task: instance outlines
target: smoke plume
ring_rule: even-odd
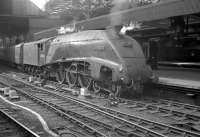
[[[125,18],[121,15],[123,14],[118,14],[118,16],[110,16],[110,25],[115,28],[115,31],[122,33],[120,34],[125,34],[127,30],[137,29],[141,28],[142,23],[132,20],[126,21],[122,19]],[[162,0],[113,0],[113,7],[110,12],[111,12],[111,14],[116,12],[120,13],[118,12],[124,10],[131,8],[134,8],[147,5],[152,4],[154,4],[159,2]],[[119,29],[119,25],[118,27],[114,26],[117,24],[121,24],[123,27],[122,26],[120,31]],[[123,20],[123,23],[122,21]]]
[[[121,11],[122,10],[128,9],[130,7],[129,2],[129,0],[113,0],[113,4],[112,2],[113,7],[110,12],[112,13],[110,14]],[[111,24],[109,25],[114,26],[117,22],[117,25],[120,21],[121,23],[122,17],[121,13],[119,16],[115,17],[111,16],[110,19],[111,17]]]

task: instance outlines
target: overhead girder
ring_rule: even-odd
[[[166,0],[162,2],[144,6],[136,8],[129,9],[124,11],[114,13],[107,15],[94,18],[87,20],[81,21],[76,23],[76,27],[79,28],[88,29],[92,29],[105,28],[106,26],[113,25],[121,25],[125,23],[129,23],[131,21],[138,21],[138,22],[158,20],[167,18],[172,17],[178,16],[191,14],[198,13],[200,12],[200,1],[198,0]],[[120,16],[120,20],[115,22],[111,22],[111,18],[119,18]]]
[[[112,13],[110,14],[97,17],[86,20],[81,21],[74,24],[77,30],[83,30],[100,29],[105,28],[109,26],[117,26],[129,23],[132,21],[143,22],[165,19],[171,17],[186,15],[198,13],[200,13],[200,1],[198,0],[164,0],[161,2],[157,3],[140,7],[128,9],[129,10],[125,10],[118,12]],[[46,36],[51,36],[51,32],[53,37],[54,35],[55,37],[56,32],[59,27],[55,28],[53,28],[48,30],[40,31],[42,32],[35,33],[35,38],[38,39]],[[72,24],[66,24],[68,25],[63,25],[66,27]],[[113,22],[112,19],[116,19]]]

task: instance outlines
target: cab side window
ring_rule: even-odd
[[[40,43],[38,45],[38,49],[41,51],[45,50],[44,49],[44,44]]]

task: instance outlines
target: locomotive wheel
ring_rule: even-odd
[[[38,78],[41,79],[42,79],[42,73],[40,72],[43,72],[39,69],[37,69],[36,73]]]
[[[28,73],[28,66],[25,67],[25,72]]]
[[[24,70],[27,74],[28,72],[28,67],[26,66],[25,65]]]
[[[31,71],[31,67],[29,65],[27,68],[28,74],[32,74],[29,72]]]
[[[35,68],[33,66],[31,69],[31,73],[34,77],[35,75]]]
[[[77,66],[73,65],[71,66],[70,66],[69,70],[68,70],[66,75],[67,81],[69,85],[70,88],[74,87],[76,85],[78,76],[77,71]]]
[[[29,75],[29,66],[26,67],[26,71]]]
[[[33,67],[30,67],[30,73],[33,77],[34,74],[33,71]]]
[[[93,87],[93,89],[95,93],[97,93],[101,91],[101,88],[98,82],[97,81],[93,81],[93,85],[92,83]]]
[[[26,66],[23,66],[23,72],[26,72]]]
[[[28,68],[28,74],[32,75],[32,67],[30,65]]]
[[[122,86],[120,85],[116,85],[116,90],[115,95],[116,97],[120,97],[122,92]]]
[[[80,74],[78,78],[78,81],[81,87],[83,88],[87,88],[88,89],[90,87],[92,80],[89,76]]]
[[[40,73],[38,69],[37,68],[35,74],[38,79],[40,74]]]
[[[120,85],[116,84],[113,83],[111,86],[111,90],[114,95],[116,96],[120,96],[120,94],[122,87]]]
[[[64,83],[65,81],[66,74],[64,73],[66,73],[64,67],[61,66],[61,67],[57,69],[56,74],[56,80],[60,83]]]

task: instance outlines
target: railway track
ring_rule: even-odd
[[[25,104],[30,107],[34,110],[41,113],[45,118],[46,116],[46,120],[51,121],[52,119],[54,123],[55,123],[51,129],[57,134],[56,137],[58,136],[61,137],[65,136],[80,137],[108,137],[103,133],[98,131],[94,128],[88,125],[69,115],[46,102],[41,100],[38,98],[33,96],[33,95],[26,93],[27,92],[33,91],[33,89],[31,90],[29,86],[29,88],[25,87],[29,90],[25,92],[22,90],[18,90],[19,94],[22,94],[26,96]],[[16,85],[16,81],[14,82],[13,80],[11,85],[7,85],[6,83],[3,83],[8,80],[4,79],[3,82],[1,80],[1,84],[6,85],[12,87],[12,84]],[[41,131],[40,134],[41,135],[36,137],[43,137]],[[47,137],[46,134],[44,137]],[[24,120],[22,119],[21,119],[22,121]]]
[[[33,110],[39,112],[44,118],[45,116],[45,120],[50,121],[52,121],[54,124],[50,126],[52,131],[54,132],[54,133],[53,137],[63,137],[67,136],[78,137],[93,137],[98,135],[99,134],[94,135],[96,134],[93,135],[87,131],[86,132],[86,127],[84,128],[80,127],[81,124],[79,123],[74,119],[70,119],[70,117],[69,117],[58,110],[52,107],[48,107],[40,102],[33,101],[32,99],[27,99],[24,103]],[[43,134],[40,132],[38,137],[50,137],[46,135],[41,135]],[[23,119],[24,118],[20,119],[23,120]],[[77,125],[78,124],[80,125]]]
[[[200,122],[199,115],[200,117],[199,110],[200,110],[198,106],[195,106],[187,104],[165,100],[151,100],[151,104],[149,99],[144,101],[133,101],[129,100],[121,99],[122,102],[126,101],[126,105],[133,110],[140,111],[144,111],[148,112],[152,114],[156,113],[159,115],[160,113],[162,117],[167,117],[172,118],[175,120],[179,121],[179,125],[175,125],[171,126],[169,125],[163,124],[142,118],[131,115],[129,115],[120,111],[117,111],[113,109],[107,107],[103,107],[87,101],[82,101],[82,102],[95,107],[101,110],[117,116],[136,123],[140,125],[146,126],[152,128],[156,128],[161,131],[162,130],[176,134],[183,133],[186,135],[192,135],[199,136],[200,134],[200,128],[199,126]],[[180,126],[186,126],[185,129],[182,129],[174,127],[175,126],[183,128],[183,127]],[[169,110],[171,106],[172,111],[167,110],[167,105]],[[74,99],[78,101],[80,101],[81,100],[71,97]],[[192,115],[189,111],[193,112]],[[188,125],[192,123],[194,125]],[[162,105],[163,104],[162,108],[160,105]],[[196,128],[193,126],[196,125]],[[182,109],[182,111],[179,110]],[[177,110],[174,109],[176,108]]]
[[[182,103],[174,101],[161,99],[155,98],[147,98],[136,100],[135,101],[122,98],[119,98],[119,102],[124,103],[126,107],[132,110],[133,111],[141,112],[142,113],[146,112],[148,114],[154,115],[160,117],[171,119],[170,120],[174,122],[170,125],[184,129],[189,130],[200,133],[200,107],[198,106]],[[89,105],[93,105],[94,107],[94,103],[89,103]]]
[[[146,112],[149,113],[160,116],[161,117],[167,117],[172,119],[176,124],[174,124],[174,125],[191,130],[195,131],[200,132],[200,107],[198,106],[187,104],[177,102],[173,101],[158,99],[148,99],[150,98],[142,100],[136,101],[122,99],[122,101],[126,102],[127,106],[131,109],[138,111]]]
[[[168,123],[172,129],[177,127],[185,130],[182,131],[184,132],[188,130],[192,132],[196,132],[200,133],[200,107],[198,106],[182,103],[169,100],[157,99],[149,98],[137,101],[130,100],[121,98],[119,98],[119,101],[126,104],[125,106],[133,111],[142,112],[140,113],[145,113],[163,118],[172,120],[173,121],[172,123]],[[131,119],[140,119],[139,121],[143,120],[142,119],[141,117],[136,117],[128,115],[125,116],[125,113],[119,113],[119,110],[118,112],[114,112],[111,114],[117,114],[115,113],[122,114],[118,116],[124,115],[125,118],[130,117],[128,120]],[[164,127],[168,128],[166,124],[159,124],[158,122],[154,122],[146,120],[150,123],[155,123],[163,127]],[[94,105],[94,103],[90,103],[82,101],[85,103],[89,103],[87,104],[100,108],[99,106],[100,105]],[[59,87],[59,85],[53,82],[49,82],[56,87]],[[101,108],[101,110],[106,110],[104,111],[110,112],[110,110],[104,109]],[[67,89],[63,90],[60,90],[61,92],[66,90]],[[57,90],[56,88],[54,89]]]
[[[149,133],[149,136],[159,136],[164,137],[163,135],[150,130],[136,124],[134,124],[118,117],[114,116],[90,106],[81,103],[74,100],[67,99],[57,95],[49,92],[45,90],[39,89],[35,87],[25,85],[24,83],[22,84],[21,82],[17,82],[12,79],[13,80],[9,80],[10,86],[15,89],[19,91],[25,95],[49,107],[52,107],[58,110],[64,114],[62,115],[69,115],[74,118],[78,119],[81,122],[86,124],[82,125],[84,127],[88,125],[96,129],[96,133],[99,133],[99,135],[109,137],[116,136],[114,137],[120,136],[118,137],[127,136],[144,136]],[[5,77],[4,76],[4,80],[7,78]],[[8,78],[7,81],[3,82],[8,82]]]
[[[13,136],[18,137],[41,137],[38,134],[30,130],[30,129],[20,122],[21,120],[18,118],[17,117],[15,112],[17,111],[9,107],[7,107],[1,103],[0,108],[0,137],[15,137]]]
[[[198,133],[186,130],[163,124],[154,122],[130,115],[125,114],[121,112],[108,108],[102,107],[92,104],[88,102],[80,102],[80,100],[73,98],[61,95],[54,92],[54,93],[51,93],[54,97],[55,98],[55,94],[59,98],[54,99],[49,98],[49,92],[47,97],[47,94],[39,94],[42,96],[39,98],[47,98],[45,101],[57,107],[62,110],[66,111],[70,114],[75,115],[79,117],[89,120],[86,122],[93,121],[87,117],[89,114],[90,118],[92,115],[93,117],[97,115],[97,113],[99,117],[99,111],[101,110],[104,115],[107,115],[113,118],[113,116],[116,118],[120,118],[120,120],[125,120],[126,123],[130,126],[134,126],[134,127],[132,131],[135,135],[135,133],[139,136],[143,135],[162,136],[199,136],[200,134]],[[123,135],[123,133],[132,135],[132,134],[119,130],[125,125],[120,125],[119,128],[115,128],[111,126],[110,127],[111,128],[115,130],[113,131],[120,131]],[[109,120],[106,116],[106,118],[99,118],[101,122],[102,120],[100,119],[104,119],[104,121],[109,121]],[[93,109],[92,112],[88,112],[88,108]],[[69,102],[70,99],[71,100],[76,103],[76,104]],[[66,104],[66,107],[61,107],[62,105],[65,106]],[[110,126],[107,125],[103,125],[108,127]],[[87,115],[85,117],[84,113],[85,114]],[[68,101],[66,101],[66,97],[67,99]],[[80,105],[81,103],[81,107],[80,109]],[[127,129],[130,128],[129,126]],[[93,106],[93,108],[90,107]],[[87,108],[86,109],[86,110],[83,109]]]
[[[146,112],[152,114],[157,115],[160,117],[164,117],[169,118],[175,122],[172,123],[174,127],[175,126],[189,130],[200,132],[200,107],[198,106],[182,103],[169,100],[158,99],[148,98],[146,100],[142,100],[136,101],[119,98],[121,102],[126,102],[126,107],[128,107],[133,110],[142,112]],[[49,82],[53,85],[55,85],[55,87],[59,87],[60,85],[54,82]],[[65,84],[64,87],[66,87]],[[25,76],[27,75],[22,75]]]

